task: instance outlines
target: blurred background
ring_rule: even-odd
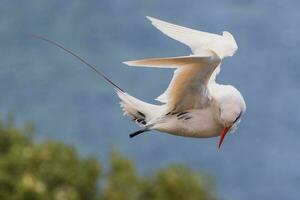
[[[2,0],[0,8],[0,114],[2,120],[12,114],[17,127],[31,120],[35,127],[34,140],[38,142],[54,140],[70,144],[79,151],[80,156],[93,156],[102,161],[102,167],[107,167],[113,147],[135,161],[138,173],[146,175],[175,163],[181,164],[196,172],[206,174],[215,180],[217,193],[221,199],[232,200],[270,199],[274,200],[285,199],[295,200],[300,198],[300,161],[299,157],[300,145],[299,123],[300,113],[299,99],[300,95],[300,73],[299,64],[300,25],[299,1],[263,0],[229,0],[225,1],[179,0],[128,0],[96,0],[92,1],[68,0],[34,1]],[[172,70],[155,69],[130,68],[120,63],[123,61],[142,58],[187,55],[191,53],[187,47],[165,36],[153,27],[145,17],[147,15],[195,29],[221,34],[225,29],[234,35],[239,47],[234,57],[224,60],[221,73],[218,77],[219,82],[236,86],[242,92],[247,104],[247,111],[237,131],[226,139],[221,150],[217,150],[217,138],[207,139],[196,139],[179,137],[153,132],[132,139],[128,139],[128,134],[139,128],[127,118],[123,117],[115,92],[92,71],[64,52],[43,42],[30,38],[31,34],[42,35],[59,42],[94,64],[130,94],[149,102],[155,103],[154,99],[165,90],[172,76]],[[3,129],[9,132],[12,128],[6,124]]]

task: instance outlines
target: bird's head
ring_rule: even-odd
[[[243,99],[237,98],[232,98],[230,99],[224,99],[219,105],[219,120],[223,127],[222,131],[220,135],[219,145],[218,147],[220,148],[225,137],[227,133],[232,132],[236,129],[237,126],[240,122],[242,116],[245,111],[245,103]]]

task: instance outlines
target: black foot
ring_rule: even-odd
[[[142,129],[140,130],[139,130],[133,133],[129,134],[130,139],[131,138],[136,136],[144,132],[150,131],[147,129]]]

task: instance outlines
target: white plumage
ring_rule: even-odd
[[[189,56],[147,59],[123,62],[130,66],[147,67],[176,68],[174,75],[166,91],[156,99],[163,103],[163,105],[154,105],[143,102],[123,92],[118,92],[124,112],[138,123],[143,129],[131,135],[134,136],[148,130],[156,130],[176,135],[192,137],[211,137],[221,135],[219,147],[226,134],[235,128],[240,121],[242,115],[245,111],[246,107],[243,97],[237,89],[230,85],[221,85],[215,82],[216,77],[219,72],[222,59],[233,55],[238,48],[234,38],[229,32],[224,31],[222,35],[213,34],[195,30],[176,25],[156,19],[151,17],[147,17],[152,23],[158,29],[168,36],[190,47],[193,53]]]
[[[77,58],[83,63],[92,69],[113,87],[121,100],[120,104],[125,114],[137,123],[142,129],[129,135],[132,137],[147,131],[154,130],[182,136],[203,138],[221,135],[219,142],[219,148],[226,134],[235,129],[245,111],[246,107],[243,97],[237,89],[230,85],[219,85],[215,80],[217,75],[220,71],[221,62],[223,58],[233,55],[238,48],[234,38],[229,32],[223,32],[223,35],[219,35],[191,29],[165,22],[151,17],[147,17],[152,23],[157,28],[170,37],[190,47],[193,53],[193,55],[177,57],[147,59],[123,62],[130,66],[149,67],[175,68],[174,75],[168,87],[164,93],[157,98],[163,104],[159,105],[150,104],[142,101],[128,94],[92,65],[79,56],[58,43],[41,36],[33,36],[37,39],[43,40],[63,50]]]

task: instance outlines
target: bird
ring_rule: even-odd
[[[236,41],[231,33],[224,31],[221,35],[192,29],[177,25],[151,17],[147,16],[151,23],[155,27],[167,36],[190,47],[192,54],[184,56],[146,59],[122,62],[128,66],[141,67],[164,68],[174,68],[174,74],[171,81],[165,92],[155,99],[161,104],[151,104],[143,101],[131,95],[116,84],[94,66],[90,64],[82,58],[60,44],[42,36],[33,36],[34,38],[43,40],[60,48],[74,56],[86,65],[91,68],[114,88],[120,100],[120,105],[123,111],[123,114],[127,116],[139,126],[139,130],[128,135],[132,138],[143,133],[151,131],[157,131],[179,136],[198,138],[208,138],[220,136],[218,144],[218,148],[220,148],[226,135],[236,130],[239,123],[246,110],[246,104],[242,95],[234,86],[216,83],[216,78],[220,71],[220,67],[224,58],[233,56],[238,48]]]

